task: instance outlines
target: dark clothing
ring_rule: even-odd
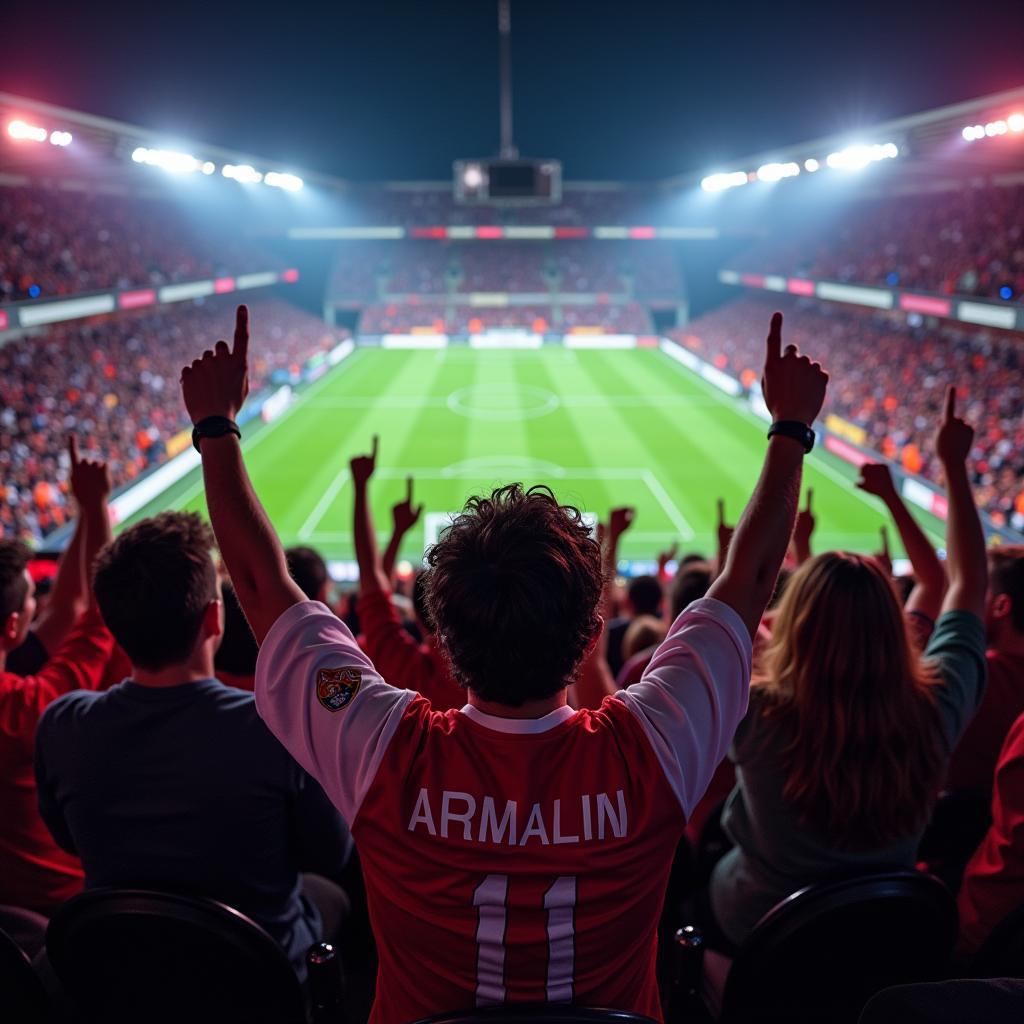
[[[21,645],[9,653],[6,660],[5,670],[16,675],[27,676],[39,674],[49,658],[49,654],[42,642],[34,631],[30,631]]]
[[[628,617],[619,617],[610,621],[606,628],[606,658],[613,677],[617,677],[623,666],[624,662],[622,651],[623,643],[626,631],[632,620]]]
[[[319,911],[302,894],[301,870],[334,876],[344,865],[353,846],[346,825],[319,785],[296,764],[258,717],[253,696],[212,679],[170,687],[143,687],[129,679],[104,693],[77,693],[55,702],[39,722],[35,768],[42,816],[60,845],[81,858],[87,886],[134,886],[194,893],[222,901],[255,919],[282,945],[301,976],[305,951],[322,936]]]
[[[988,670],[988,685],[982,702],[975,717],[967,728],[953,753],[947,778],[947,790],[960,792],[967,791],[991,796],[997,760],[1010,728],[1024,711],[1024,657],[990,649],[986,655]]]
[[[802,824],[800,811],[782,795],[788,773],[786,753],[789,737],[774,718],[766,717],[767,702],[761,689],[752,689],[748,712],[736,731],[729,756],[736,765],[737,783],[725,806],[722,821],[726,832],[736,845],[717,864],[711,878],[711,906],[719,926],[732,943],[739,946],[770,908],[802,887],[839,876],[861,874],[893,867],[912,868],[923,829],[915,830],[881,848],[839,850],[829,838]],[[933,690],[938,714],[936,723],[945,752],[952,750],[982,698],[986,681],[985,636],[981,619],[967,611],[949,611],[940,618],[924,655],[936,668],[939,679]]]
[[[903,985],[886,989],[874,996],[866,1005],[859,1019],[859,1024],[1017,1024],[1024,1019],[1024,980],[1002,978],[989,980],[961,980]]]

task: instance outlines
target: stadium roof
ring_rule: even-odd
[[[710,171],[753,170],[768,163],[794,162],[801,164],[808,159],[817,159],[855,143],[867,145],[893,143],[899,148],[900,158],[886,165],[890,175],[886,186],[891,188],[892,174],[902,178],[908,186],[925,187],[935,180],[937,171],[956,178],[1005,172],[1024,172],[1024,130],[1012,138],[983,138],[973,143],[964,138],[963,131],[968,126],[989,124],[1017,113],[1024,114],[1024,85],[1016,88],[881,123],[859,131],[831,135],[729,161],[729,167],[704,168],[661,180],[662,188],[696,186]]]

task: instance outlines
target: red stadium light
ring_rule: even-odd
[[[299,280],[300,275],[298,269],[290,268],[282,272],[281,277],[282,281],[289,283],[293,283]]]
[[[214,293],[221,294],[229,293],[235,290],[236,286],[235,279],[231,277],[224,277],[215,279],[214,284]]]
[[[134,309],[156,304],[156,291],[153,289],[142,289],[131,291],[121,292],[118,298],[118,305],[120,309]]]
[[[7,132],[11,138],[21,141],[45,142],[48,136],[47,129],[33,125],[19,119],[10,121],[7,127]]]
[[[410,236],[413,238],[427,239],[428,238],[437,238],[444,239],[447,234],[445,226],[430,226],[428,227],[414,227],[410,229]]]
[[[636,239],[652,239],[656,236],[654,227],[648,226],[638,226],[629,228],[629,237]]]
[[[558,239],[584,239],[589,237],[590,233],[589,229],[585,227],[562,227],[556,226],[554,230],[554,237]]]
[[[499,226],[481,226],[476,228],[475,233],[477,238],[484,239],[499,239],[503,237],[504,233],[504,229]]]

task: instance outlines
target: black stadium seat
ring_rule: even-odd
[[[25,952],[6,932],[0,930],[0,1020],[14,1022],[38,1022],[47,1020],[48,1001],[41,982],[35,973]]]
[[[995,927],[970,965],[969,975],[979,978],[1024,978],[1024,905],[1012,911]]]
[[[785,899],[764,916],[734,957],[720,994],[719,1021],[737,1024],[756,1021],[795,1024],[855,1022],[866,1001],[883,987],[943,977],[957,932],[957,914],[954,899],[941,881],[924,873],[899,871],[808,887]],[[701,944],[681,935],[681,954],[701,957]],[[692,963],[681,974],[693,978]],[[676,1005],[686,1004],[680,995]]]
[[[560,1004],[549,1004],[512,1003],[436,1015],[418,1022],[416,1024],[653,1024],[650,1018],[624,1011]]]
[[[155,1024],[244,1021],[248,1024],[306,1024],[306,1007],[300,983],[284,952],[263,929],[239,912],[212,900],[150,891],[106,888],[89,891],[72,899],[54,914],[47,932],[46,947],[49,961],[71,999],[81,1007],[89,1020],[112,1024],[124,1022]]]

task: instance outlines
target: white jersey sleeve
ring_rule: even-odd
[[[707,788],[717,766],[725,756],[734,733],[747,708],[752,661],[752,645],[749,633],[737,613],[728,604],[708,598],[694,602],[680,614],[655,652],[641,680],[616,695],[639,720],[680,803],[685,816],[689,816]]]
[[[351,825],[377,772],[386,749],[415,693],[395,688],[382,680],[346,625],[321,602],[310,601],[294,605],[277,619],[260,648],[255,675],[256,708],[268,727],[301,766],[320,783],[331,800]]]

